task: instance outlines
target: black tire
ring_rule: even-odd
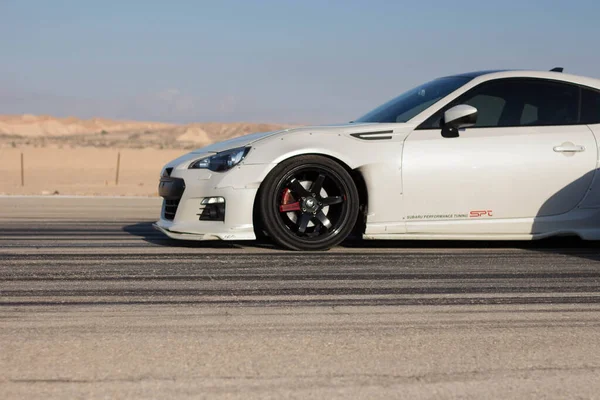
[[[267,232],[270,238],[282,247],[293,250],[326,250],[340,243],[348,236],[355,226],[359,210],[359,198],[357,189],[349,173],[338,163],[326,157],[313,155],[293,157],[281,163],[272,170],[261,185],[257,200],[258,221],[260,228]]]

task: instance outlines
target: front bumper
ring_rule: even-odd
[[[173,169],[170,176],[163,176],[159,185],[159,193],[163,198],[163,203],[160,220],[154,224],[155,228],[172,238],[184,240],[256,240],[253,224],[253,210],[255,198],[261,181],[270,169],[269,165],[246,165],[238,167],[225,173],[217,173],[206,170]],[[225,199],[225,215],[223,221],[209,221],[200,219],[204,208],[202,201],[210,197],[221,197]]]

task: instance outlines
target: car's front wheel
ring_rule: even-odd
[[[294,250],[326,250],[342,242],[352,230],[356,222],[359,209],[359,199],[357,189],[349,173],[338,163],[326,157],[313,155],[305,155],[286,160],[273,169],[261,186],[257,203],[261,226],[276,243],[286,248]]]

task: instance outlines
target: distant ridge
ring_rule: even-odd
[[[250,133],[279,130],[293,126],[284,124],[239,122],[233,123],[195,123],[183,125],[153,122],[114,120],[102,118],[82,119],[73,117],[61,118],[45,115],[25,115],[0,115],[0,144],[6,145],[8,141],[13,145],[31,144],[44,146],[55,144],[62,145],[108,147],[131,147],[136,148],[145,147],[178,148],[197,147]]]
[[[148,122],[128,121],[122,121],[99,118],[85,119],[81,119],[73,117],[59,118],[46,115],[35,116],[37,115],[23,114],[25,115],[0,115],[0,133],[10,135],[15,135],[27,137],[46,136],[62,136],[97,133],[104,131],[119,132],[135,130],[154,129],[162,129],[177,126],[172,124]]]

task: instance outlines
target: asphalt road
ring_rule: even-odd
[[[268,244],[216,242],[188,243],[169,240],[150,227],[159,209],[158,199],[30,198],[0,197],[0,398],[373,398],[600,398],[600,250],[593,244],[569,239],[533,243],[445,242],[352,242],[325,253],[283,252]]]

